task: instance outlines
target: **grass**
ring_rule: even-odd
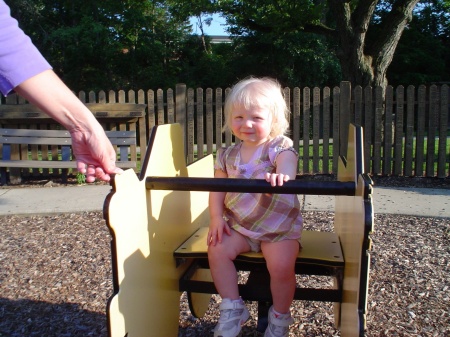
[[[304,157],[305,149],[302,145],[299,148],[299,172],[318,173],[331,173],[333,170],[332,166],[333,164],[333,144],[328,145],[328,154],[329,158],[328,162],[324,162],[323,158],[324,154],[324,144],[319,144],[318,150],[316,156],[314,156],[314,148],[312,145],[308,146],[309,161],[308,162],[308,168],[304,170],[302,157]],[[445,153],[445,169],[446,175],[449,175],[450,165],[450,138],[447,137]],[[435,139],[434,154],[433,171],[436,175],[438,169],[439,149],[439,139]],[[425,137],[423,148],[423,160],[422,164],[424,175],[426,171],[427,157],[427,140]],[[414,171],[416,163],[417,142],[414,138],[412,149],[412,162],[411,164]],[[405,156],[405,143],[403,140],[402,157],[402,172],[404,172],[405,166],[404,158]],[[380,168],[383,169],[384,151],[383,146],[380,147],[380,156],[381,160],[380,164]],[[391,158],[391,173],[393,172],[394,158],[394,147],[392,147]],[[370,163],[372,167],[370,171],[373,171],[374,145],[371,148],[371,159]],[[315,166],[319,169],[316,171],[313,170]],[[203,155],[207,155],[206,151]],[[215,156],[215,151],[213,153]]]

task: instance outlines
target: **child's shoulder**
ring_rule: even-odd
[[[292,147],[293,145],[293,141],[288,137],[283,135],[279,135],[272,139],[269,143],[270,147]]]
[[[236,143],[238,144],[233,144],[228,146],[222,147],[220,147],[217,151],[217,155],[219,156],[228,155],[234,151],[238,150],[238,148],[240,145],[240,143]]]

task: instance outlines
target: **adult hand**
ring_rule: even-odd
[[[87,134],[79,130],[71,130],[72,142],[72,147],[75,158],[77,162],[77,171],[86,175],[86,180],[88,183],[93,182],[97,179],[105,181],[109,181],[111,178],[111,174],[121,173],[123,171],[115,165],[116,159],[116,154],[109,140],[102,129],[95,133]]]
[[[37,106],[58,122],[67,128],[72,137],[72,149],[76,158],[78,171],[86,175],[86,182],[93,182],[97,179],[107,181],[111,180],[111,174],[119,173],[123,171],[115,166],[116,154],[112,145],[105,133],[102,127],[85,105],[81,102],[59,78],[51,69],[40,73],[28,79],[15,88],[16,92],[25,98],[31,103]]]

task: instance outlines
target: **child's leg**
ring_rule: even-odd
[[[268,242],[262,242],[261,248],[267,264],[271,279],[271,290],[273,301],[273,307],[275,311],[281,314],[288,313],[293,300],[296,286],[295,271],[295,263],[299,250],[299,244],[297,240],[286,240],[272,243]]]
[[[234,230],[231,230],[231,235],[229,236],[224,233],[221,243],[218,243],[214,246],[208,246],[208,257],[210,269],[215,286],[222,299],[227,298],[231,300],[239,299],[237,272],[233,262],[237,256],[241,253],[249,251],[250,247],[245,237]]]

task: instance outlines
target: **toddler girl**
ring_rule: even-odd
[[[239,296],[237,274],[233,261],[239,254],[250,251],[261,251],[265,258],[271,281],[270,285],[273,303],[269,311],[269,324],[265,332],[264,337],[288,336],[289,325],[293,323],[290,313],[290,306],[293,300],[296,285],[295,274],[295,261],[299,251],[299,240],[302,228],[302,220],[297,195],[274,194],[211,192],[209,201],[210,219],[208,238],[208,256],[211,273],[217,290],[222,298],[219,321],[214,330],[214,337],[234,337],[238,335],[242,326],[249,317],[249,313],[243,301]],[[298,152],[292,147],[292,140],[284,136],[289,126],[289,111],[283,98],[280,85],[274,80],[267,78],[249,78],[235,85],[225,100],[226,129],[230,129],[235,136],[242,141],[237,144],[218,150],[215,165],[215,177],[226,178],[264,179],[273,186],[282,186],[284,182],[295,178],[297,171]]]

